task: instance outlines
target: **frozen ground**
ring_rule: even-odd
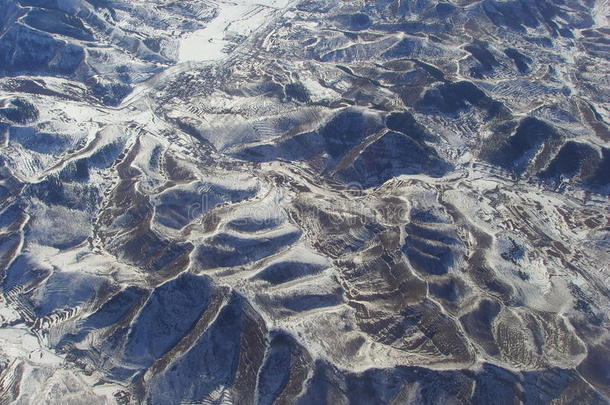
[[[446,403],[607,404],[610,393],[610,289],[610,154],[607,1],[396,1],[271,1],[267,2],[13,0],[0,2],[0,404],[76,403],[163,404],[403,404]]]

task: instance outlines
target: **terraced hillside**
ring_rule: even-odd
[[[0,404],[519,404],[610,404],[610,3],[606,0],[264,0],[260,2],[212,0],[0,0]]]

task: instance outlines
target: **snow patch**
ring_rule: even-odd
[[[217,61],[227,56],[230,52],[230,46],[233,42],[232,38],[248,37],[262,26],[267,26],[279,10],[286,8],[289,3],[287,0],[266,0],[255,2],[244,0],[239,2],[220,1],[216,3],[218,14],[206,27],[188,34],[180,40],[179,47],[178,62],[186,62]]]

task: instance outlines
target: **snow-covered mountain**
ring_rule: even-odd
[[[0,0],[0,404],[544,404],[605,404],[610,402],[610,3],[606,0],[300,0],[146,0]]]

